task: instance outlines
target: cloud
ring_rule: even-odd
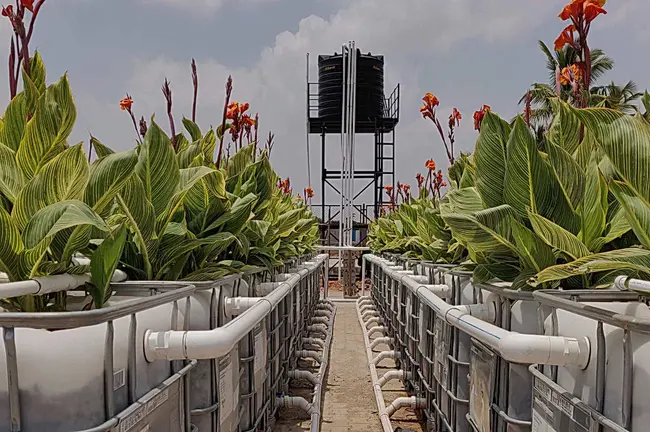
[[[142,2],[152,4],[166,4],[175,7],[181,7],[185,10],[195,13],[205,14],[206,12],[213,13],[225,6],[236,4],[240,6],[244,6],[255,5],[280,1],[278,0],[239,0],[235,2],[224,0],[141,0]],[[192,7],[187,7],[190,2],[192,3]]]
[[[398,177],[411,177],[414,173],[414,165],[432,155],[441,160],[445,159],[442,144],[431,144],[438,139],[429,125],[419,118],[417,108],[423,89],[420,84],[428,72],[411,65],[423,63],[423,58],[442,55],[466,43],[508,43],[538,25],[538,17],[555,8],[545,2],[523,2],[516,0],[458,0],[451,2],[420,0],[357,0],[345,2],[344,8],[328,18],[309,16],[301,20],[295,32],[286,31],[277,35],[273,44],[261,51],[259,58],[251,67],[231,68],[210,59],[198,60],[200,83],[199,122],[203,127],[218,124],[223,102],[223,85],[229,73],[234,77],[235,98],[250,101],[253,109],[260,112],[262,130],[272,129],[276,138],[273,159],[279,173],[292,176],[296,185],[306,184],[305,127],[305,53],[312,52],[311,73],[313,81],[316,73],[316,54],[333,52],[349,39],[355,39],[361,49],[386,55],[386,91],[390,92],[397,82],[403,82],[402,104],[403,120],[398,130]],[[135,98],[137,111],[144,113],[156,111],[161,122],[165,125],[160,85],[165,77],[170,78],[175,97],[175,117],[189,113],[191,101],[191,84],[189,78],[189,65],[163,57],[135,61],[132,75],[127,87]],[[316,144],[318,138],[312,137],[312,182],[317,188],[320,158]],[[372,137],[360,137],[358,143],[360,158],[372,152]],[[471,113],[466,112],[465,134],[472,142]],[[339,159],[335,145],[328,154],[328,164],[335,165]],[[372,166],[372,158],[359,164]]]

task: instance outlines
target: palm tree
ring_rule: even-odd
[[[556,81],[556,70],[567,67],[580,61],[577,51],[567,44],[562,50],[556,51],[551,51],[541,39],[538,43],[540,48],[546,57],[546,67],[549,74],[549,79],[548,83],[534,83],[529,91],[531,96],[531,105],[535,108],[531,115],[531,121],[534,125],[546,128],[549,124],[553,116],[550,99],[557,96],[556,91],[558,84]],[[592,62],[591,81],[593,84],[607,72],[613,69],[614,65],[614,60],[605,55],[604,51],[600,49],[591,49]],[[560,99],[567,101],[571,101],[573,97],[570,86],[564,86],[560,85]],[[525,103],[528,94],[524,94],[519,103]]]
[[[645,94],[638,92],[636,84],[632,81],[630,81],[621,87],[612,82],[608,85],[602,86],[592,87],[591,92],[592,93],[591,100],[593,106],[603,107],[615,109],[630,114],[634,114],[637,110],[636,105],[632,103],[642,98]]]

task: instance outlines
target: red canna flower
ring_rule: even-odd
[[[13,16],[13,6],[11,5],[9,5],[5,7],[2,7],[2,13],[1,11],[2,16],[12,18]]]
[[[418,184],[418,187],[421,188],[423,184],[425,179],[423,175],[421,173],[417,173],[416,175],[416,179]]]
[[[462,117],[461,113],[456,109],[458,108],[453,108],[453,110],[449,117],[449,128],[458,127],[462,118]]]
[[[392,185],[388,185],[384,188],[386,192],[389,196],[392,196],[393,191],[393,187]]]
[[[434,160],[432,159],[430,159],[425,162],[425,167],[429,169],[430,171],[434,171],[436,168],[436,164]]]
[[[404,192],[408,194],[410,190],[411,186],[407,184],[404,184],[403,187]]]
[[[34,13],[34,8],[33,6],[34,0],[21,0],[21,4],[28,10],[33,13]]]
[[[239,111],[240,113],[244,113],[248,110],[250,106],[249,103],[244,103],[239,106]]]
[[[130,111],[133,103],[133,99],[129,96],[126,97],[120,100],[120,109],[123,110]]]
[[[480,131],[480,127],[486,112],[487,112],[491,110],[490,106],[484,104],[482,109],[475,112],[473,116],[474,122],[474,129]]]
[[[307,187],[305,190],[306,194],[306,197],[310,199],[314,197],[315,196],[312,188],[311,187]]]

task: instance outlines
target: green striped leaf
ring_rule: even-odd
[[[20,274],[19,265],[20,255],[24,249],[22,239],[18,228],[8,213],[0,206],[0,270],[8,275],[10,281],[20,280]]]
[[[647,274],[650,268],[650,251],[639,248],[627,248],[590,255],[584,257],[567,264],[563,264],[549,267],[540,272],[527,282],[534,286],[553,281],[559,281],[573,277],[585,275],[597,272],[616,270],[620,272],[626,271],[639,272]]]
[[[91,137],[91,144],[96,154],[98,159],[101,159],[114,153],[114,151],[105,145],[95,137]]]
[[[24,183],[23,177],[15,159],[15,152],[8,147],[0,143],[0,194],[5,197],[13,204],[23,187]]]
[[[637,194],[637,193],[628,183],[617,181],[610,181],[610,189],[620,204],[627,218],[629,225],[642,245],[650,249],[650,203]]]
[[[481,128],[474,155],[476,170],[475,180],[477,189],[486,207],[495,207],[505,203],[504,198],[504,185],[506,173],[507,157],[507,145],[511,132],[510,126],[497,115],[490,112],[486,112]]]
[[[108,217],[108,212],[116,196],[122,189],[126,183],[132,176],[138,160],[138,156],[135,149],[116,153],[107,153],[100,159],[94,162],[90,168],[89,179],[84,195],[84,201],[97,212]]]
[[[517,254],[517,248],[512,241],[511,236],[511,220],[516,217],[514,210],[509,206],[503,205],[471,214],[466,214],[456,213],[443,215],[443,218],[450,227],[455,238],[469,249],[475,252],[480,252],[499,253],[511,251]]]
[[[48,87],[37,103],[34,115],[27,124],[17,152],[17,161],[27,179],[33,178],[44,164],[63,150],[67,139],[71,132],[76,119],[76,110],[66,74],[58,82]]]
[[[562,252],[567,255],[572,259],[580,258],[590,254],[589,250],[575,235],[549,220],[535,213],[529,212],[529,219],[534,231],[545,243],[553,248]]]
[[[201,139],[203,136],[199,127],[196,123],[189,119],[185,117],[183,117],[182,121],[183,125],[192,138],[192,142],[194,142]]]
[[[174,151],[169,138],[155,122],[152,117],[151,123],[144,138],[144,143],[140,148],[139,159],[136,168],[136,172],[142,181],[145,193],[144,198],[152,204],[156,217],[164,212],[173,195],[177,191],[180,178],[180,174]]]
[[[583,200],[585,185],[585,175],[582,169],[569,153],[559,146],[549,142],[547,146],[549,161],[550,165],[560,186],[560,188],[566,200],[570,204],[573,211],[576,211]]]
[[[606,219],[608,207],[608,189],[606,184],[598,169],[597,159],[593,155],[585,175],[586,179],[585,184],[585,193],[581,211],[582,226],[580,237],[583,243],[591,250],[593,250],[594,242],[604,233],[606,226]]]
[[[112,290],[110,286],[113,274],[117,268],[126,240],[127,229],[125,225],[121,225],[108,235],[94,252],[91,258],[90,270],[91,274],[91,282],[88,290],[92,297],[95,308],[101,308],[112,294]]]
[[[3,121],[4,125],[0,130],[0,142],[4,144],[12,150],[17,151],[23,138],[24,133],[27,120],[27,114],[28,110],[26,94],[21,92],[13,98],[7,107],[3,116]]]
[[[528,271],[537,272],[546,267],[555,264],[555,257],[551,248],[534,232],[530,230],[514,218],[511,219],[512,227],[512,235],[516,248],[516,252],[522,261],[524,271]]]
[[[570,154],[574,153],[580,144],[580,123],[575,115],[566,104],[562,103],[556,98],[551,101],[555,115],[548,133],[548,139],[554,144]]]
[[[619,175],[646,201],[650,203],[650,129],[646,123],[636,117],[625,114],[619,111],[601,108],[575,110],[576,115],[593,135],[599,146],[605,153],[616,169]]]
[[[44,92],[46,89],[46,69],[43,60],[38,51],[34,51],[34,56],[30,60],[30,76],[31,80],[36,86],[40,93]]]
[[[66,200],[74,200],[81,199],[88,180],[89,170],[88,163],[81,145],[77,145],[68,149],[46,164],[40,172],[28,182],[17,197],[12,215],[21,230],[25,227],[35,213],[49,205]]]
[[[52,204],[36,212],[23,231],[23,240],[26,248],[33,248],[43,241],[46,243],[59,232],[69,228],[85,225],[89,225],[104,231],[109,231],[109,228],[102,218],[96,213],[86,204],[77,200],[67,200]]]

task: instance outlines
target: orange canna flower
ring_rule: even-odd
[[[563,85],[569,85],[572,81],[575,82],[579,81],[582,75],[580,67],[576,63],[562,69],[560,76],[560,83]]]
[[[434,171],[436,168],[436,164],[434,160],[432,159],[430,159],[425,162],[425,167],[429,169],[430,171]]]
[[[420,111],[422,114],[423,118],[428,118],[433,119],[433,114],[435,107],[439,106],[439,101],[437,97],[431,93],[427,93],[423,96],[422,100],[424,104],[420,109]]]
[[[249,103],[244,103],[239,106],[239,112],[242,113],[246,112],[249,108],[250,107]]]
[[[556,52],[557,51],[561,50],[565,45],[569,45],[574,46],[575,42],[575,37],[574,35],[576,30],[574,25],[568,25],[562,32],[556,40],[554,44]]]
[[[389,196],[392,194],[393,190],[393,186],[391,185],[386,185],[388,186],[384,186],[386,187],[384,188]]]
[[[307,187],[305,190],[307,198],[312,198],[314,197],[314,193],[312,188],[311,187]]]
[[[28,10],[33,13],[34,12],[34,8],[33,6],[34,0],[21,0],[22,5]]]
[[[130,111],[133,103],[133,99],[129,96],[126,97],[120,100],[120,109]]]
[[[421,173],[417,173],[416,176],[416,180],[418,184],[418,188],[419,186],[421,189],[423,182],[424,184],[424,177]]]
[[[483,105],[482,109],[475,112],[473,116],[475,130],[480,130],[480,127],[486,112],[491,111],[491,109],[489,105]]]
[[[404,192],[408,194],[410,190],[411,186],[408,184],[404,184],[403,187]]]
[[[449,117],[449,127],[452,128],[455,126],[458,127],[462,118],[462,117],[461,113],[456,109],[458,108],[453,108],[453,110]]]
[[[559,15],[559,18],[565,21],[570,19],[575,23],[580,22],[583,17],[587,25],[594,20],[598,15],[607,13],[603,8],[603,7],[607,0],[572,0],[562,11]]]

